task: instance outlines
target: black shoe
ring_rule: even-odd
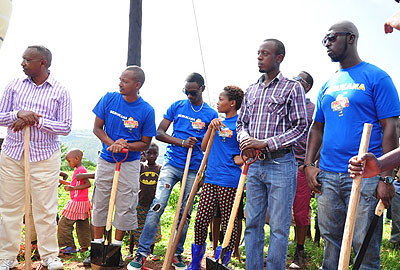
[[[91,267],[91,259],[90,254],[88,257],[83,260],[83,265],[86,267]]]
[[[299,250],[296,249],[295,256],[294,254],[294,259],[290,266],[289,265],[289,269],[304,269],[305,267],[305,261],[306,263],[305,257],[304,250],[299,251]]]

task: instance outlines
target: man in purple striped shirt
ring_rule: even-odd
[[[63,265],[58,256],[57,232],[56,226],[58,178],[61,160],[61,156],[59,135],[68,135],[71,129],[72,119],[72,109],[70,97],[67,89],[54,79],[49,70],[52,58],[51,52],[43,46],[29,46],[24,53],[22,63],[23,70],[27,77],[13,80],[6,88],[0,101],[0,125],[8,127],[6,138],[2,146],[0,165],[0,270],[7,270],[13,268],[18,264],[16,257],[19,251],[20,235],[25,206],[24,201],[25,190],[24,185],[24,134],[23,130],[26,126],[30,126],[30,145],[29,149],[32,210],[33,218],[37,233],[38,247],[42,260],[41,264],[49,269],[62,269]]]
[[[249,168],[247,179],[246,223],[245,238],[246,253],[253,255],[246,258],[246,269],[257,270],[264,269],[264,259],[263,251],[265,239],[264,227],[267,215],[267,208],[269,208],[270,222],[270,239],[267,260],[267,270],[285,269],[293,200],[295,195],[297,178],[297,166],[292,147],[297,140],[304,134],[307,125],[305,95],[301,84],[295,80],[288,79],[282,75],[279,69],[285,55],[285,47],[281,41],[274,39],[267,39],[261,45],[258,52],[258,63],[259,71],[263,74],[257,83],[250,85],[245,94],[237,124],[237,131],[241,149],[245,155],[251,158],[255,157],[257,149],[260,153],[258,160]]]

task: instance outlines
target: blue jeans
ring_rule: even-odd
[[[147,257],[150,252],[150,247],[154,242],[157,229],[160,219],[167,205],[171,191],[176,183],[181,181],[185,169],[175,167],[167,163],[165,163],[161,169],[159,179],[157,184],[155,197],[150,207],[141,236],[140,236],[138,248],[137,252]],[[196,177],[197,171],[193,170],[189,170],[186,183],[177,229],[179,226],[180,220],[186,205],[187,200]],[[182,232],[177,249],[175,254],[181,254],[184,250],[183,246],[185,241],[186,235],[190,220],[191,207]]]
[[[267,259],[267,270],[284,270],[286,265],[286,260],[292,212],[292,206],[295,194],[297,181],[297,165],[293,153],[288,153],[284,157],[271,160],[257,160],[254,164],[250,165],[247,177],[246,196],[246,223],[245,236],[246,260],[246,269],[253,270],[260,270],[264,269],[264,254],[263,254],[265,239],[264,227],[266,222],[267,212],[267,208],[269,208],[270,226],[270,238]]]
[[[320,231],[324,241],[324,255],[322,267],[323,270],[337,270],[344,228],[350,196],[353,181],[347,173],[339,173],[323,171],[321,169],[318,178],[322,185],[321,189],[322,195],[317,195],[318,209],[318,220]],[[361,189],[360,199],[357,211],[352,244],[356,256],[361,247],[375,210],[378,201],[376,197],[376,189],[379,182],[379,177],[372,177],[374,178],[363,179]],[[380,247],[382,238],[383,218],[381,217],[376,228],[365,255],[360,269],[364,270],[369,269],[380,269]]]

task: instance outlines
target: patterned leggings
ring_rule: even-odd
[[[205,183],[203,187],[198,207],[196,219],[195,224],[195,245],[204,245],[207,237],[208,226],[210,222],[214,215],[215,210],[219,204],[221,215],[221,222],[224,234],[225,234],[234,202],[235,197],[237,188],[224,187],[212,184]],[[232,234],[228,248],[229,252],[233,250],[238,234],[237,230],[238,222],[237,218],[235,218],[234,226]]]

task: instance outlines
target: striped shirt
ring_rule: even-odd
[[[238,140],[240,141],[249,136],[261,140],[265,140],[268,146],[269,151],[274,151],[292,146],[304,133],[307,126],[305,95],[301,84],[297,81],[286,78],[280,73],[267,85],[264,84],[264,75],[259,79],[257,83],[253,84],[246,90],[237,123]]]
[[[60,144],[59,135],[68,135],[71,129],[72,121],[72,106],[69,93],[66,88],[53,78],[50,74],[46,81],[42,84],[38,86],[32,81],[30,77],[21,78],[13,80],[6,88],[0,101],[0,125],[10,127],[13,122],[17,119],[17,113],[21,110],[32,111],[43,116],[39,118],[39,123],[30,127],[30,162],[36,162],[48,159],[54,152],[60,148]],[[6,137],[2,146],[2,151],[13,159],[20,160],[22,156],[24,148],[24,132],[22,131],[15,133],[8,127]]]

